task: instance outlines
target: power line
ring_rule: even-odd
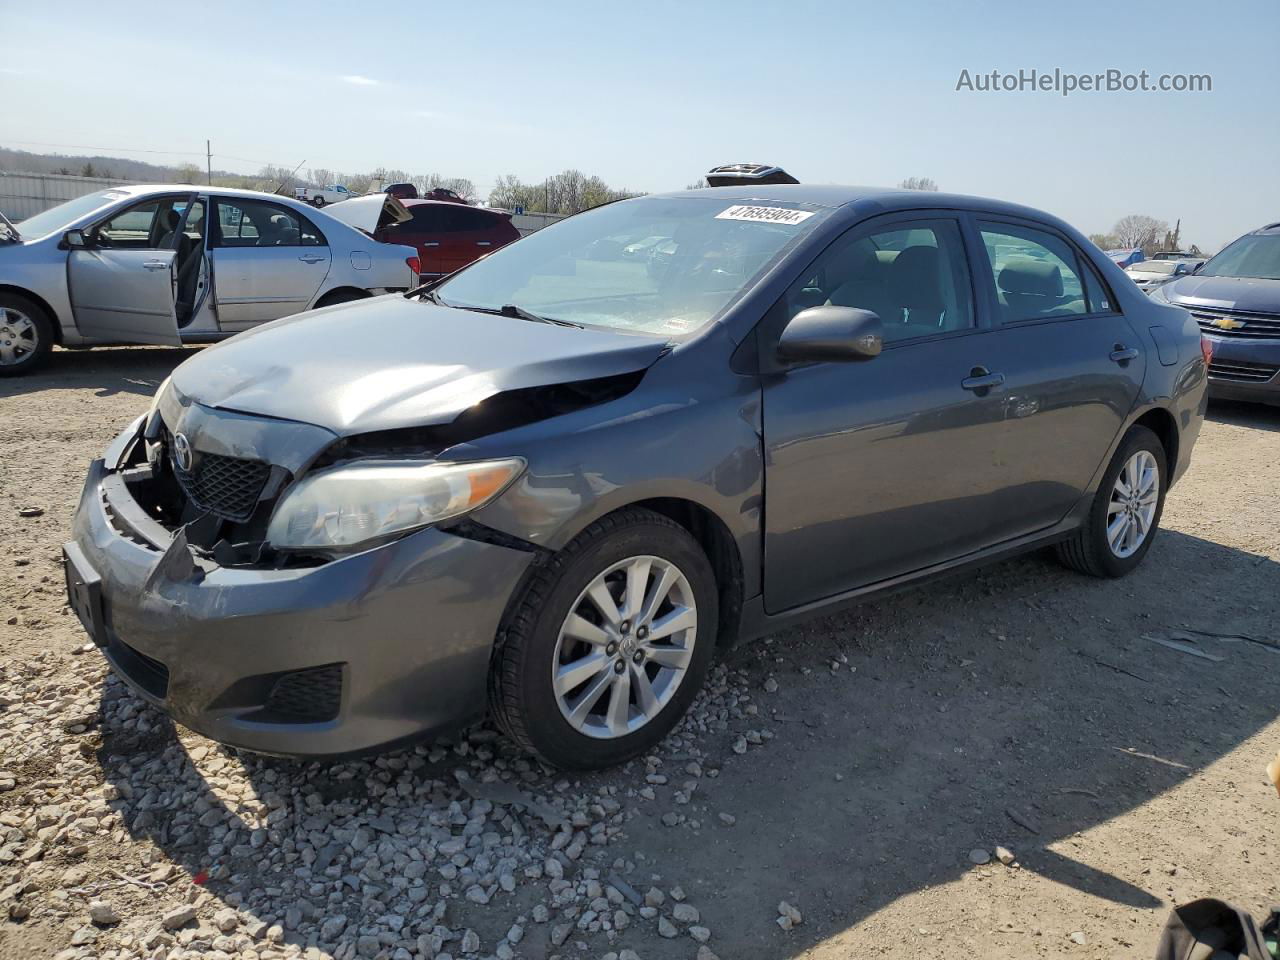
[[[85,145],[65,144],[12,140],[7,142],[30,146],[40,146],[67,149],[79,149],[113,151],[127,153],[140,153],[166,155],[204,156],[204,152],[196,151],[170,151],[146,149],[139,149]]]

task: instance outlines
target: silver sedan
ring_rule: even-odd
[[[380,225],[408,216],[400,202],[385,195],[357,198],[322,212],[287,197],[257,192],[178,185],[119,186],[79,197],[13,225],[0,214],[0,376],[22,375],[41,363],[53,345],[80,346],[108,343],[181,345],[219,340],[262,323],[317,307],[407,289],[418,282],[415,249],[378,243],[369,235]]]

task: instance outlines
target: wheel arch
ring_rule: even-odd
[[[353,299],[366,299],[372,296],[366,289],[347,284],[333,287],[325,291],[316,300],[312,310],[332,305],[338,295],[354,294]]]
[[[712,566],[718,590],[719,631],[717,646],[730,646],[739,634],[744,593],[743,562],[737,543],[728,526],[712,511],[703,505],[691,500],[675,497],[657,497],[633,502],[609,512],[633,508],[647,509],[666,517],[684,528],[700,545]]]
[[[63,341],[63,334],[61,321],[57,313],[44,297],[26,288],[10,284],[0,283],[0,293],[9,293],[30,300],[46,312],[53,328],[54,342],[60,346]]]
[[[1134,420],[1131,426],[1143,426],[1155,433],[1165,451],[1166,459],[1166,468],[1172,477],[1178,463],[1180,437],[1177,422],[1172,413],[1163,407],[1156,406],[1146,411]]]

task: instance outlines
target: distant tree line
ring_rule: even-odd
[[[515,175],[500,176],[488,198],[489,205],[509,209],[520,207],[526,211],[560,214],[573,214],[612,201],[642,195],[636,192],[611,187],[598,176],[588,176],[575,169],[569,169],[537,183],[524,183]]]
[[[1102,250],[1139,248],[1148,257],[1160,252],[1184,251],[1199,257],[1204,253],[1195,243],[1183,246],[1179,219],[1172,231],[1166,221],[1142,214],[1131,214],[1119,219],[1108,234],[1089,234],[1089,239]]]

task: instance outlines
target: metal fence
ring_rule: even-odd
[[[17,222],[71,199],[113,186],[143,182],[120,179],[0,171],[0,209],[10,220]],[[512,216],[512,223],[523,237],[565,217],[564,215],[541,213],[525,213]]]
[[[51,174],[0,172],[0,210],[12,221],[20,221],[71,199],[113,186],[138,182],[112,178],[85,177]]]

